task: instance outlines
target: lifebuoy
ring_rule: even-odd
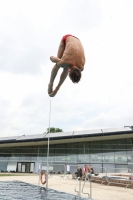
[[[44,181],[43,184],[46,184],[46,181]]]
[[[46,184],[46,173],[44,172],[42,173],[41,174],[40,181],[43,185]],[[44,173],[45,177],[45,181],[43,181],[42,177]]]

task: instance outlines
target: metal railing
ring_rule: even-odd
[[[77,177],[76,181],[76,185],[74,191],[77,192],[77,196],[81,196],[81,178],[79,177]],[[78,185],[79,185],[79,190],[76,190]]]
[[[121,176],[118,174],[117,178],[113,178],[109,176],[107,176],[107,180],[108,184],[106,185],[114,184],[116,184],[121,185],[119,184],[123,185],[126,185],[126,189],[129,185],[132,185],[133,180],[127,179],[121,179]],[[109,169],[113,169],[118,170],[119,169],[128,171],[126,172],[129,173],[132,178],[132,170],[128,168],[107,168],[107,171]],[[111,180],[121,180],[121,182],[116,182]],[[124,181],[128,182],[127,181],[130,183],[125,183]],[[122,182],[123,180],[123,184]]]
[[[85,184],[87,181],[86,176],[83,184],[83,186],[81,182],[82,178],[81,177],[77,177],[76,180],[76,185],[74,191],[77,192],[77,196],[80,197],[81,197],[82,194],[88,195],[88,199],[90,199],[91,200],[92,196],[92,181],[91,177],[89,178],[90,188],[89,186],[90,190],[90,193],[86,192],[84,192],[84,188]],[[69,165],[70,167],[72,166],[79,167],[77,166],[83,167],[84,165],[85,164],[81,165],[77,164],[79,165]],[[77,191],[77,185],[79,189]]]
[[[90,186],[90,195],[89,193],[85,193],[84,191],[84,187],[87,180],[85,177],[84,183],[82,188],[82,192],[83,194],[87,194],[88,196],[88,198],[92,198],[92,182],[91,178],[89,178]]]
[[[102,174],[105,173],[105,178],[103,178],[100,180],[95,179],[95,181],[100,182],[101,182],[101,184],[107,181],[107,176],[108,178],[107,173],[107,168],[105,167],[97,167],[95,166],[92,168],[97,169],[102,169],[102,173]],[[105,172],[103,172],[104,171],[105,169]],[[92,178],[93,180],[93,177]]]

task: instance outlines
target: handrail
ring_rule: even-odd
[[[79,196],[81,196],[81,181],[80,177],[77,177],[76,181],[77,179],[77,182],[75,188],[75,190],[73,191],[77,192],[78,197]],[[76,189],[79,182],[79,191],[77,190]]]
[[[128,171],[131,171],[127,173],[131,173],[131,177],[132,175],[132,170],[128,168],[109,168],[109,167],[106,169],[124,169]],[[132,184],[132,180],[129,179],[128,182],[129,180],[130,184],[126,183],[123,183],[121,182],[122,185],[126,185],[126,188],[130,185]],[[110,183],[114,183],[114,182],[113,181],[109,181],[109,179],[112,177],[107,177],[108,186]],[[115,183],[116,184],[121,184],[119,183]]]
[[[133,171],[129,168],[117,168],[107,167],[107,169],[122,169],[127,170],[131,172]]]
[[[83,192],[86,180],[86,176],[85,179],[82,189],[82,193],[85,194],[89,195],[88,196],[89,199],[90,194],[89,193],[85,193]]]
[[[106,181],[108,177],[107,174],[107,168],[105,167],[95,167],[95,166],[92,168],[99,168],[97,169],[101,168],[105,170],[106,178],[105,177]],[[101,184],[102,184],[102,183],[101,182]]]
[[[78,182],[78,177],[76,180],[76,185],[74,191],[78,193],[78,191],[76,189]]]

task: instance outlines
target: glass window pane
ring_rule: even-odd
[[[38,148],[40,147],[36,146],[34,146],[33,145],[32,150],[33,155],[34,153],[37,154],[38,154]]]
[[[4,161],[0,162],[0,171],[2,172],[3,170],[3,172],[7,171],[8,161],[6,161],[2,162]]]
[[[99,149],[101,152],[101,145],[102,145],[100,141],[96,141],[98,142],[91,142],[89,146],[91,150],[98,150],[99,153]]]
[[[50,147],[49,145],[49,161],[55,161],[55,146],[51,145]]]
[[[115,152],[114,147],[114,141],[113,140],[109,140],[107,141],[102,141],[102,145],[103,155],[103,163],[114,163],[114,150]]]
[[[103,154],[102,153],[98,153],[97,149],[96,151],[94,150],[90,150],[90,162],[92,163],[96,163],[103,162]]]
[[[102,148],[103,152],[107,152],[105,151],[108,150],[114,151],[114,144],[113,140],[110,140],[106,141],[102,141]]]
[[[90,161],[92,163],[98,163],[103,161],[102,147],[101,142],[102,141],[98,141],[94,142],[91,142],[89,147]]]
[[[39,154],[39,151],[38,146],[33,146],[31,149],[31,161],[37,161],[37,158]]]
[[[127,163],[126,147],[125,139],[120,139],[118,140],[114,140],[115,148],[115,163]]]
[[[77,159],[78,163],[84,163],[89,162],[89,150],[88,145],[89,147],[88,143],[79,143],[78,154],[78,159],[77,157],[78,161]]]
[[[2,160],[7,161],[9,159],[9,155],[5,154],[0,154],[0,161],[4,161]]]
[[[66,144],[62,144],[60,145],[56,145],[55,152],[55,161],[61,162],[65,162],[66,160]]]
[[[132,139],[126,139],[126,149],[128,149],[133,150],[133,146]]]
[[[47,146],[39,146],[38,154],[39,153],[38,161],[43,162],[43,161],[47,161],[47,157],[46,159],[47,155]]]
[[[106,163],[114,163],[114,152],[108,151],[107,149],[107,151],[103,153],[103,162]]]
[[[125,139],[121,139],[117,140],[114,140],[115,150],[116,151],[122,150],[126,150],[126,146]]]
[[[1,161],[5,161],[9,160],[10,154],[10,148],[0,148],[0,159]]]
[[[21,147],[11,147],[9,151],[10,151],[10,155],[9,160],[14,160],[19,161],[20,157],[21,149]]]
[[[77,163],[77,159],[78,149],[78,143],[73,143],[71,144],[67,144],[67,153],[66,162],[68,162]]]
[[[127,162],[130,163],[130,162],[133,163],[133,151],[127,150]]]
[[[90,162],[89,149],[89,142],[85,142],[83,143],[79,143],[78,154],[78,163],[89,163]]]
[[[21,149],[20,160],[25,161],[30,161],[31,159],[31,147],[22,147]]]
[[[18,172],[21,172],[21,163],[18,163]]]

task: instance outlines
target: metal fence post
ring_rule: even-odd
[[[81,177],[79,180],[79,189],[78,196],[81,196]]]
[[[90,176],[90,199],[92,199],[92,176]]]

